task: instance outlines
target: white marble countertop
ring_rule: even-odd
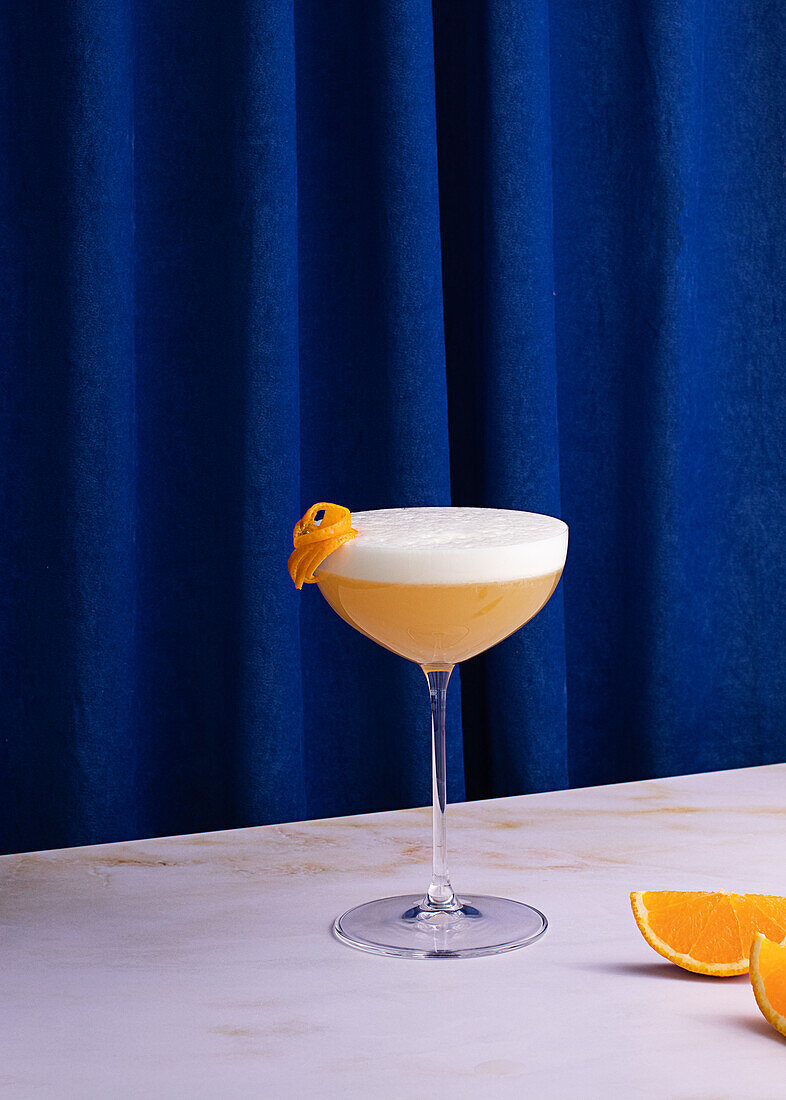
[[[339,911],[368,899],[426,888],[429,870],[429,812],[416,810],[0,858],[0,1050],[0,1094],[12,1097],[312,1098],[397,1097],[555,1097],[780,1098],[786,1096],[786,1043],[759,1016],[747,978],[716,980],[689,975],[658,958],[640,937],[629,910],[629,890],[671,888],[786,893],[786,765],[774,766],[451,806],[449,817],[452,878],[457,891],[496,893],[530,902],[548,914],[550,928],[537,943],[506,955],[460,960],[399,960],[359,953],[334,940],[329,927]]]

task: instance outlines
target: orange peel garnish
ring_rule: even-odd
[[[297,590],[304,584],[316,583],[314,573],[323,560],[342,545],[356,537],[358,533],[351,525],[351,512],[345,507],[327,502],[321,502],[312,506],[297,523],[293,531],[294,549],[288,560],[288,570]],[[319,523],[316,517],[323,513]]]

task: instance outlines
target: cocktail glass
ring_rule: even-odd
[[[545,605],[559,582],[567,553],[568,527],[560,520],[532,513],[480,508],[413,508],[352,513],[352,524],[359,536],[330,554],[316,571],[316,582],[329,604],[349,624],[384,647],[420,665],[428,682],[432,718],[433,870],[427,893],[385,898],[364,903],[338,917],[334,925],[335,936],[354,948],[385,955],[426,958],[483,956],[511,950],[534,942],[547,928],[546,916],[527,904],[506,898],[455,894],[448,875],[446,835],[446,693],[453,666],[488,649],[523,626]]]

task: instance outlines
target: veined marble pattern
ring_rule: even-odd
[[[786,1096],[786,1043],[759,1016],[747,978],[716,980],[690,975],[659,959],[641,939],[628,907],[630,889],[684,888],[786,893],[786,764],[766,767],[451,806],[449,816],[452,879],[458,891],[500,894],[533,903],[548,915],[548,934],[527,949],[482,960],[398,960],[357,953],[334,940],[329,929],[337,913],[364,900],[426,888],[429,871],[430,816],[415,810],[0,858],[0,1049],[0,1095],[12,1097],[104,1098],[350,1098],[645,1097],[757,1100]]]

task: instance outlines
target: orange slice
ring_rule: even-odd
[[[751,943],[757,933],[761,932],[779,944],[786,939],[786,898],[766,895],[699,892],[647,891],[630,893],[633,913],[640,932],[655,951],[680,967],[696,973],[721,977],[728,977],[747,973]]]
[[[351,512],[345,507],[327,502],[321,502],[312,506],[296,524],[293,533],[294,549],[288,560],[288,570],[293,581],[299,590],[304,583],[315,583],[314,572],[325,558],[340,546],[357,536],[358,532],[351,525]]]
[[[763,933],[758,933],[754,940],[750,957],[750,977],[757,1004],[767,1021],[781,1034],[786,1036],[786,945],[775,943],[766,938]]]

